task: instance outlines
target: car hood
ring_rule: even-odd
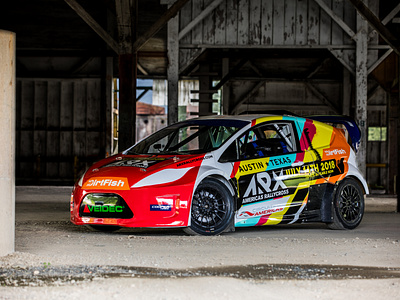
[[[205,154],[197,155],[124,155],[120,154],[100,161],[87,170],[83,178],[82,184],[84,189],[125,189],[161,184],[172,182],[181,179],[190,169],[200,166]]]

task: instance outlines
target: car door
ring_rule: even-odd
[[[295,121],[278,120],[262,123],[253,127],[239,138],[236,142],[240,160],[234,163],[234,172],[238,190],[238,208],[235,218],[235,226],[256,226],[294,222],[298,220],[306,204],[309,190],[309,172],[303,162],[308,160],[310,154],[305,151],[301,151]]]

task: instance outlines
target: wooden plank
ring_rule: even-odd
[[[307,43],[307,34],[308,32],[307,27],[308,21],[307,17],[308,13],[308,3],[307,1],[297,0],[296,13],[296,45],[306,45]]]
[[[325,0],[313,0],[320,6],[322,10],[330,16],[343,30],[345,32],[351,37],[355,36],[355,32],[339,17],[335,14],[332,10],[324,1]]]
[[[47,143],[46,144],[46,168],[45,177],[54,179],[56,178],[60,178],[59,173],[59,165],[60,141],[60,136],[59,131],[47,131],[46,138]]]
[[[331,28],[332,20],[330,16],[323,10],[321,10],[320,15],[320,33],[321,31],[320,38],[320,44],[323,45],[330,45],[331,43]],[[331,0],[319,0],[321,1],[325,4],[327,8],[332,9],[331,6]]]
[[[186,33],[181,30],[184,30],[191,21],[193,19],[192,14],[192,5],[193,1],[188,1],[182,8],[180,14],[179,21],[179,25],[180,33],[182,33],[182,36],[178,36],[180,37],[180,43],[191,43],[192,39],[191,34],[185,34],[190,32],[190,30]]]
[[[42,130],[46,128],[47,124],[47,82],[45,81],[35,81],[34,92],[34,128],[36,129],[40,129]]]
[[[226,43],[226,37],[227,9],[227,2],[228,1],[224,0],[216,7],[215,12],[215,44],[225,45]]]
[[[86,122],[87,108],[86,110],[87,85],[85,81],[75,81],[73,85],[74,86],[73,93],[73,130],[86,130]]]
[[[118,54],[120,51],[119,44],[100,26],[75,0],[64,0],[89,26],[109,45],[111,49],[112,49]]]
[[[21,120],[20,125],[21,123],[21,129],[28,129],[33,130],[34,126],[34,82],[30,80],[24,80],[22,81],[21,92],[21,112],[20,116]]]
[[[337,45],[344,44],[343,37],[343,31],[341,27],[335,22],[332,22],[332,38],[331,42],[333,45]],[[344,12],[344,6],[343,1],[333,1],[332,5],[332,9],[335,14],[336,15],[341,19],[343,20]]]
[[[344,3],[343,22],[354,32],[356,32],[356,11],[352,5],[349,1],[344,1]],[[354,44],[353,37],[347,34],[344,34],[343,39],[343,44]]]
[[[296,14],[296,7],[297,1],[290,1],[286,0],[285,2],[284,19],[284,44],[287,45],[294,45],[295,43],[295,37],[296,29],[295,31],[296,22],[295,18]]]
[[[203,27],[203,43],[206,44],[214,44],[215,38],[215,13],[216,12],[212,11],[206,15],[202,21]],[[209,7],[211,3],[215,0],[204,0],[204,8],[205,8]]]
[[[319,17],[320,13],[320,9],[318,4],[313,1],[318,1],[316,0],[312,1],[309,1],[308,14],[308,31],[307,44],[313,45],[320,44],[319,41],[319,27],[320,19]]]
[[[195,44],[202,44],[203,42],[203,35],[202,33],[203,29],[202,22],[200,22],[194,26],[191,32],[192,34],[192,43]],[[196,1],[192,1],[192,16],[195,16],[200,15],[203,9],[203,0],[198,0]]]
[[[61,82],[60,101],[60,129],[62,130],[66,128],[69,128],[69,130],[72,130],[73,124],[73,109],[74,103],[73,98],[74,92],[73,88],[74,86],[72,81],[63,81]]]
[[[238,5],[238,45],[248,45],[249,37],[249,0],[238,0],[239,4]]]
[[[87,103],[86,127],[89,131],[94,130],[100,130],[101,124],[101,106],[100,108],[101,100],[100,102],[101,96],[101,89],[100,91],[101,86],[99,80],[89,80],[87,83]]]
[[[279,0],[274,0],[273,3],[273,45],[283,45],[284,43],[284,19],[285,5],[285,1]]]
[[[229,45],[236,45],[238,41],[238,34],[237,36],[238,30],[238,1],[236,0],[227,0],[227,14],[226,35],[226,44]]]
[[[61,160],[59,168],[60,177],[63,178],[67,177],[71,177],[73,167],[73,148],[72,131],[60,131],[60,151],[59,153]],[[71,161],[64,162],[70,157]]]
[[[206,17],[210,15],[212,11],[218,7],[225,0],[204,0],[204,9],[197,15],[193,15],[190,22],[187,22],[184,26],[180,26],[179,39],[181,39],[191,31],[196,25],[201,23]],[[182,19],[184,13],[182,10],[181,13],[181,17]]]
[[[250,5],[249,24],[249,44],[252,45],[259,45],[261,41],[261,0],[253,0],[248,4]]]
[[[264,0],[262,1],[261,22],[261,43],[264,45],[272,45],[273,38],[272,34],[273,32],[272,27],[273,29],[273,1],[268,0]]]
[[[49,130],[53,130],[57,129],[58,131],[60,124],[60,98],[61,100],[60,93],[61,83],[58,81],[48,81],[47,108],[47,129]]]

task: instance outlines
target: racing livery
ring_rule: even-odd
[[[342,116],[321,116],[306,118],[288,115],[241,116],[204,117],[188,120],[166,127],[119,154],[100,161],[89,168],[75,185],[71,198],[71,221],[78,225],[88,225],[101,230],[113,230],[123,227],[151,227],[156,228],[183,227],[188,234],[212,235],[233,230],[237,227],[269,225],[302,222],[323,222],[333,229],[352,229],[360,225],[364,212],[364,194],[368,194],[368,187],[356,166],[356,153],[360,138],[360,131],[352,119]]]

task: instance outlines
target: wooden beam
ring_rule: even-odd
[[[360,0],[347,0],[351,2],[361,16],[367,20],[367,21],[378,33],[393,49],[396,53],[396,54],[400,56],[400,40],[394,35],[386,28],[369,8]]]
[[[322,103],[323,103],[327,106],[332,110],[336,112],[334,113],[340,114],[339,110],[338,110],[332,102],[325,97],[319,89],[310,82],[307,82],[306,80],[305,84],[308,89],[319,99],[320,99]]]
[[[371,65],[368,69],[368,75],[372,72],[373,72],[375,68],[387,58],[393,51],[392,47],[391,49],[387,50],[379,59],[375,61],[375,63]]]
[[[393,19],[398,12],[400,12],[400,2],[382,21],[382,24],[385,25]]]
[[[245,65],[248,61],[248,58],[244,58],[240,60],[239,63],[234,66],[234,68],[225,75],[213,89],[215,89],[215,93],[227,82]]]
[[[75,0],[63,0],[89,25],[108,45],[109,45],[111,49],[113,49],[115,53],[119,54],[120,50],[119,44],[93,19],[84,9],[83,7],[78,4]]]
[[[149,39],[153,37],[164,25],[168,23],[168,21],[177,15],[177,14],[180,10],[189,0],[178,0],[173,4],[172,4],[164,14],[145,32],[142,36],[137,39],[133,45],[133,52],[136,52],[147,43]]]
[[[132,53],[133,33],[134,28],[132,28],[132,24],[134,20],[132,18],[132,5],[131,1],[119,0],[115,0],[116,11],[117,19],[117,25],[119,38],[120,48],[120,54],[125,54]]]
[[[346,32],[351,38],[354,38],[355,37],[355,33],[339,16],[335,14],[333,10],[332,10],[327,6],[323,0],[314,0],[335,22]]]
[[[343,51],[339,50],[337,50],[329,48],[328,50],[334,55],[339,62],[341,62],[344,67],[348,70],[349,70],[352,75],[356,74],[355,73],[354,68],[352,68],[346,60],[343,54]]]
[[[247,101],[254,97],[254,96],[265,83],[264,79],[263,81],[258,82],[250,91],[248,94],[247,92],[245,97],[244,97],[236,103],[235,107],[232,110],[231,114],[237,114],[241,105]]]
[[[180,39],[188,33],[201,21],[208,15],[218,6],[220,5],[223,0],[214,0],[214,1],[210,3],[207,7],[203,9],[201,13],[188,24],[187,24],[185,28],[182,29],[179,33],[179,39]]]
[[[360,141],[359,150],[357,154],[357,159],[358,167],[365,179],[366,175],[367,147],[367,107],[368,91],[367,84],[368,72],[367,68],[368,48],[368,23],[359,14],[357,17],[357,28],[356,51],[356,65],[355,72],[356,87],[355,85],[356,93],[356,105],[355,118],[360,129],[362,138]]]

